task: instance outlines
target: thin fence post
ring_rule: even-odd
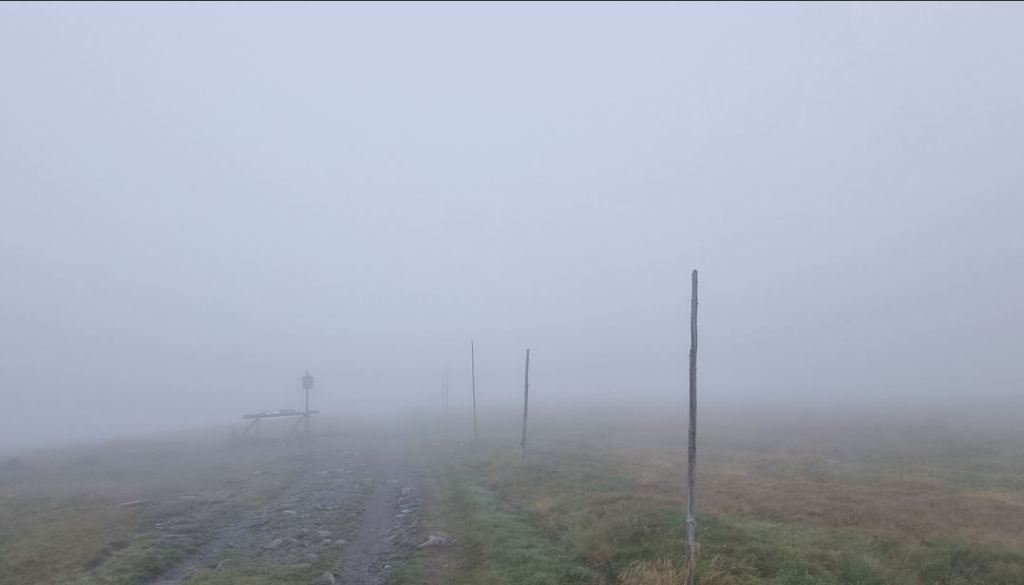
[[[448,377],[448,366],[446,365],[443,372],[442,379],[442,396],[444,416],[444,430],[447,437],[449,422],[449,400]]]
[[[525,462],[526,452],[527,426],[528,412],[529,378],[530,350],[526,349],[525,371],[524,380],[524,399],[523,422],[521,446],[521,459]]]
[[[474,341],[471,339],[471,375],[472,389],[473,411],[473,420],[474,440],[478,440],[477,411],[475,377],[475,350]]]
[[[696,465],[697,394],[696,375],[697,338],[698,277],[697,271],[693,270],[692,277],[691,318],[690,322],[691,334],[691,345],[689,357],[689,412],[687,487],[688,491],[686,525],[688,550],[687,569],[687,585],[694,585],[696,577],[696,566],[698,554],[698,548],[696,538],[696,510],[695,499]]]

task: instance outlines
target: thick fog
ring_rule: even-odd
[[[7,4],[0,6],[0,376],[0,448],[241,421],[243,412],[303,407],[299,379],[307,369],[318,378],[312,405],[326,412],[360,414],[438,408],[442,371],[449,367],[452,409],[469,405],[469,341],[475,338],[480,408],[515,413],[522,385],[523,351],[531,347],[531,405],[684,403],[691,268],[700,269],[700,383],[702,404],[878,409],[985,404],[1020,409],[1023,371],[1024,218],[1024,7],[1017,5],[697,5],[628,3],[579,5]]]

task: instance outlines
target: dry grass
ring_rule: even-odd
[[[685,567],[681,568],[675,566],[672,562],[665,560],[657,561],[638,561],[629,566],[620,576],[619,581],[621,585],[681,585],[686,583],[688,572]]]
[[[779,426],[760,424],[729,429],[712,425],[704,436],[698,488],[700,535],[706,556],[699,567],[702,584],[1017,585],[1024,582],[1024,458],[1018,438],[954,431],[943,426],[819,425],[813,428],[793,423]],[[511,444],[498,441],[461,455],[471,470],[485,478],[486,485],[572,554],[582,558],[609,581],[632,585],[682,582],[678,564],[684,553],[683,530],[685,437],[679,425],[572,424],[562,419],[538,430],[528,463],[522,466]]]
[[[686,566],[677,566],[668,560],[663,559],[654,561],[638,561],[633,563],[619,575],[619,585],[684,585],[687,581],[689,574]],[[716,558],[705,564],[700,574],[700,585],[730,585],[736,582],[722,568],[720,559]]]

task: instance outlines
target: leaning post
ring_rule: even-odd
[[[698,548],[696,540],[696,508],[695,504],[696,458],[697,399],[696,372],[697,340],[698,276],[697,270],[693,270],[692,275],[691,315],[690,323],[691,337],[691,346],[689,356],[689,423],[688,434],[687,505],[686,528],[688,549],[687,570],[687,585],[694,585],[696,574],[696,565],[698,554]]]

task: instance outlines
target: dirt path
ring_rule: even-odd
[[[227,525],[217,528],[205,544],[154,581],[153,585],[187,585],[190,576],[199,569],[225,565],[244,565],[250,563],[297,566],[307,564],[328,568],[342,585],[380,585],[384,583],[393,563],[412,548],[416,541],[420,506],[420,479],[406,441],[397,436],[351,437],[344,443],[311,444],[309,453],[301,460],[291,464],[292,482],[278,499],[246,512]]]
[[[359,521],[359,527],[353,536],[353,540],[345,549],[337,568],[338,582],[344,585],[379,585],[385,582],[394,561],[412,549],[417,534],[421,501],[417,471],[411,462],[412,458],[405,446],[394,444],[377,445],[372,456],[371,467],[375,475],[374,486]]]

